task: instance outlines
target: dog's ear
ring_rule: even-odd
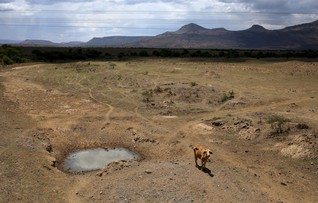
[[[193,151],[194,150],[198,150],[199,148],[196,146],[192,146]]]

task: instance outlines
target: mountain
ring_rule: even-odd
[[[131,47],[142,47],[165,48],[208,48],[231,49],[318,49],[318,21],[313,21],[315,22],[287,27],[279,30],[268,30],[259,25],[254,25],[249,29],[238,31],[230,31],[223,28],[212,29],[208,29],[192,23],[184,26],[174,32],[168,32],[133,43],[128,45]]]
[[[83,44],[82,45],[82,46],[89,47],[121,47],[126,45],[124,44],[127,44],[139,41],[148,38],[144,36],[112,36],[110,37],[94,38]]]
[[[41,46],[62,47],[125,47],[125,45],[139,41],[140,41],[148,38],[145,36],[109,36],[111,37],[106,37],[98,38],[96,37],[92,39],[87,42],[74,41],[70,42],[55,43],[50,41],[44,40],[25,40],[19,43],[18,44],[22,46]]]
[[[65,42],[60,43],[56,43],[46,40],[25,40],[20,42],[19,41],[18,45],[23,46],[41,46],[58,47],[81,47],[84,42],[77,41]]]
[[[73,41],[69,42],[63,42],[59,44],[59,46],[68,47],[79,47],[83,45],[84,43],[85,42],[77,41]]]
[[[58,45],[60,44],[56,43],[46,40],[28,40],[30,39],[22,41],[19,44],[19,45],[24,46],[60,46]]]
[[[181,34],[187,33],[198,34],[203,33],[207,31],[208,29],[193,23],[189,23],[191,24],[188,24],[184,26],[183,26],[177,31],[174,33]]]
[[[269,30],[259,25],[254,25],[245,30],[236,31],[232,31],[221,28],[208,29],[196,24],[192,23],[183,26],[179,29],[173,32],[167,32],[154,36],[115,36],[96,38],[98,37],[92,39],[87,42],[76,42],[56,43],[45,40],[26,40],[19,43],[17,45],[26,46],[43,46],[66,47],[116,47],[155,48],[188,48],[211,49],[217,48],[220,49],[252,49],[295,50],[318,49],[318,20],[316,21],[287,27],[282,29],[274,30]],[[9,41],[0,41],[0,45],[3,42],[9,44],[16,43],[18,42],[7,43]]]
[[[257,25],[253,25],[251,28],[247,29],[247,31],[258,32],[262,32],[267,31],[263,26]]]

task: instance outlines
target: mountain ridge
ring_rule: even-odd
[[[15,45],[26,46],[41,46],[74,47],[105,47],[150,48],[193,48],[212,49],[216,48],[221,49],[284,49],[318,49],[318,20],[315,21],[286,27],[281,29],[273,30],[267,29],[260,25],[253,25],[249,28],[244,30],[233,31],[222,28],[206,28],[194,23],[187,24],[174,31],[165,32],[154,36],[119,36],[95,37],[86,42],[74,42],[56,43],[46,40],[25,40],[19,43],[15,43]]]
[[[169,34],[163,35],[158,35],[129,45],[132,47],[141,47],[164,48],[196,48],[213,49],[217,48],[220,49],[268,49],[279,50],[277,49],[287,50],[314,49],[318,49],[318,21],[291,26],[276,30],[269,30],[260,25],[254,25],[247,29],[246,30],[232,31],[221,28],[208,29],[192,24],[186,28],[194,27],[194,30],[182,29],[182,33],[180,33],[180,29],[174,32],[169,32]]]

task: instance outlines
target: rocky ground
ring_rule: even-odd
[[[145,60],[103,62],[83,62],[60,64],[34,64],[1,68],[0,77],[0,180],[0,202],[318,202],[318,115],[318,63],[297,61],[256,61],[234,62],[191,61],[184,59],[166,60],[149,59]],[[120,161],[109,164],[100,170],[84,173],[69,173],[63,167],[63,160],[68,153],[86,148],[117,146],[127,148],[139,154],[141,158],[136,161]],[[204,171],[195,167],[192,146],[198,144],[209,148],[213,153]]]

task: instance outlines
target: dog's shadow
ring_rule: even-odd
[[[201,166],[196,166],[199,170],[207,174],[211,177],[214,177],[214,175],[211,170],[205,167]]]

